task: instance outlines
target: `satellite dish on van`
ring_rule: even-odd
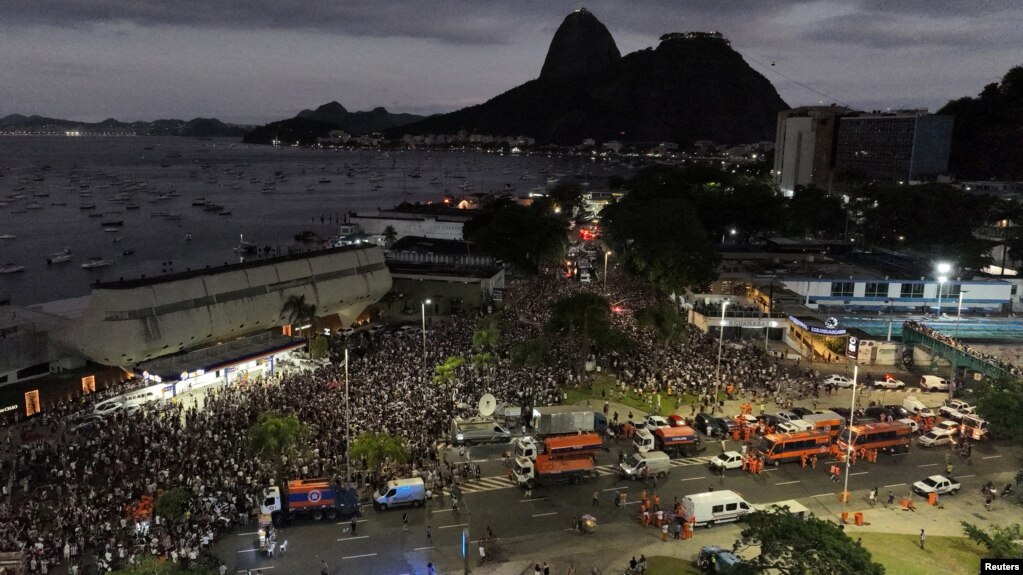
[[[492,415],[496,409],[496,399],[492,394],[486,393],[479,399],[478,407],[479,415],[485,417]]]

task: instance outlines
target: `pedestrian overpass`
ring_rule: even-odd
[[[985,359],[957,349],[951,345],[924,332],[908,323],[902,325],[902,340],[904,344],[918,344],[932,351],[932,355],[940,356],[958,367],[981,373],[990,378],[1014,377],[1010,372],[1000,366]]]

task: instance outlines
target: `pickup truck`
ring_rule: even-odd
[[[959,421],[961,421],[965,415],[973,415],[975,412],[975,408],[964,401],[955,399],[945,400],[944,404],[938,410],[940,415]]]
[[[873,381],[873,386],[877,388],[896,390],[905,388],[905,383],[900,380],[889,377],[882,379]]]
[[[961,484],[954,479],[938,475],[934,475],[919,481],[915,482],[912,487],[914,492],[923,496],[927,496],[931,493],[936,493],[939,495],[943,495],[947,494],[954,495],[960,490]]]

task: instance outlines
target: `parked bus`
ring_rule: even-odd
[[[910,426],[899,421],[852,425],[844,429],[839,437],[838,446],[840,453],[846,453],[851,448],[855,451],[862,449],[875,449],[894,453],[899,451],[904,452],[908,451],[912,438],[912,430]]]
[[[822,455],[828,452],[831,444],[831,437],[829,431],[816,430],[803,432],[769,434],[761,438],[755,449],[758,454],[767,462],[772,463],[776,466],[785,461],[797,461],[803,456]]]

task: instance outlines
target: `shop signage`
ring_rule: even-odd
[[[847,351],[847,357],[855,361],[858,357],[859,339],[853,335],[848,338]]]
[[[830,336],[842,336],[847,334],[846,330],[842,328],[830,328],[826,327],[810,326],[794,316],[789,316],[789,321],[803,329],[809,331],[814,334]],[[837,327],[837,319],[835,324]]]

